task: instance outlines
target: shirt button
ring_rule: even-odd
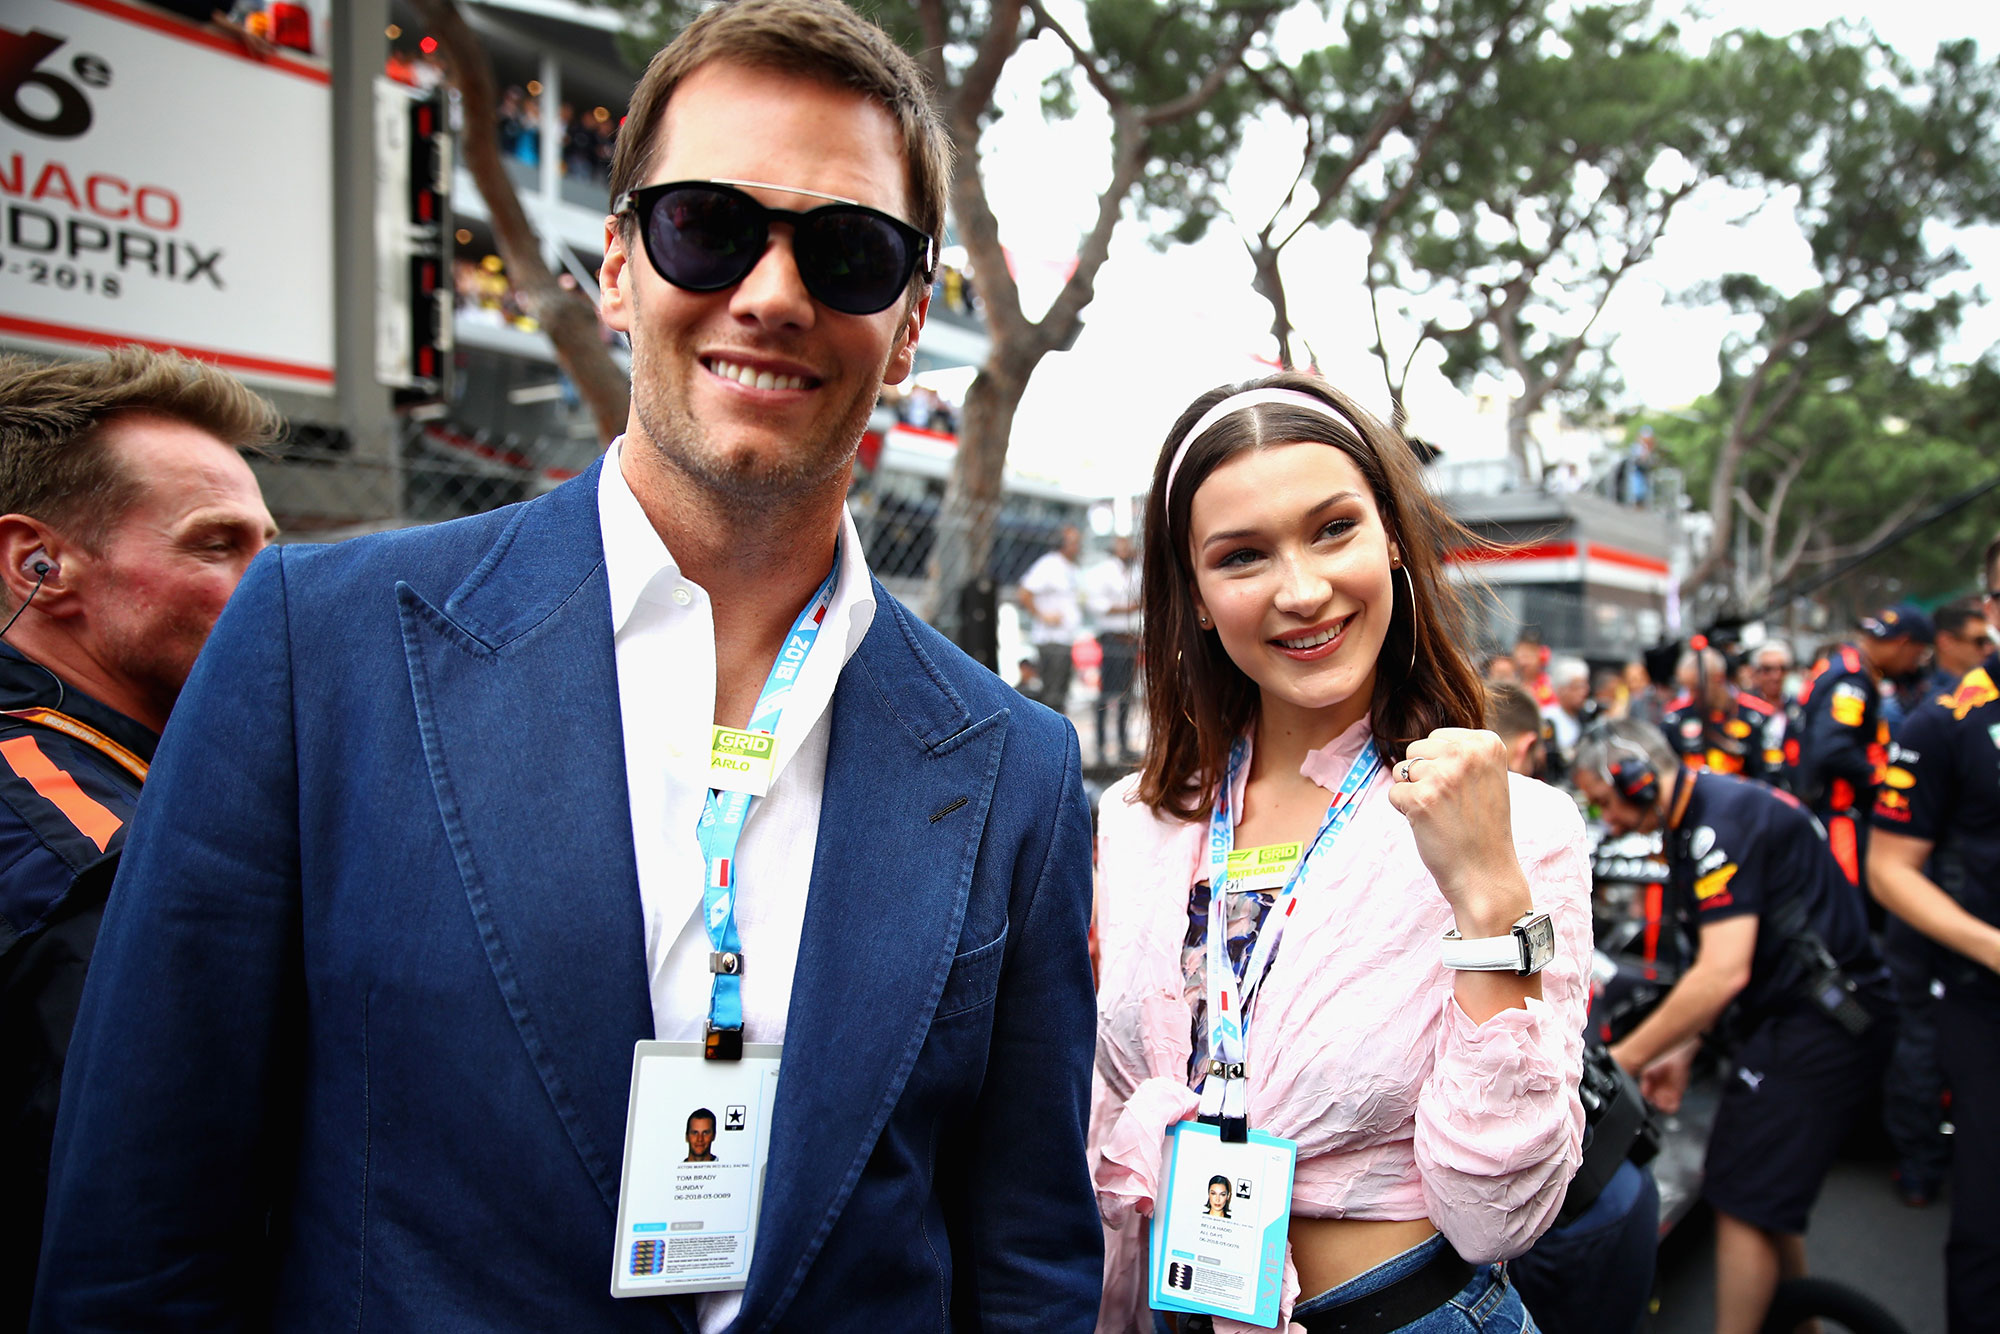
[[[677,587],[673,590],[672,597],[676,604],[686,607],[692,601],[692,595],[686,587]]]

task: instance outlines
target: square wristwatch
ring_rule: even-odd
[[[1555,943],[1553,923],[1548,914],[1531,910],[1513,923],[1509,935],[1466,939],[1454,929],[1447,932],[1443,941],[1443,963],[1447,968],[1480,971],[1510,971],[1522,976],[1532,975],[1542,970],[1553,958]]]

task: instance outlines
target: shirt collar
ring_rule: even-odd
[[[1329,792],[1337,792],[1372,733],[1371,719],[1365,715],[1324,746],[1309,752],[1300,767],[1300,774]],[[1246,737],[1244,763],[1237,768],[1231,791],[1231,807],[1236,821],[1240,822],[1244,806],[1244,797],[1254,751],[1254,725]]]
[[[1367,714],[1324,746],[1310,752],[1301,765],[1301,774],[1328,791],[1338,791],[1350,768],[1372,735],[1372,724]]]
[[[682,578],[679,566],[638,502],[621,470],[623,434],[612,441],[600,470],[598,506],[614,635],[624,629],[641,601],[667,599],[670,585]],[[848,625],[847,641],[843,646],[843,663],[857,647],[871,625],[876,608],[871,571],[852,515],[843,508],[840,536],[840,572],[826,622]]]
[[[16,710],[35,708],[57,709],[107,736],[148,762],[152,760],[159,737],[148,727],[63,681],[7,643],[0,642],[0,709]]]

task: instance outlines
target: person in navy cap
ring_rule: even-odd
[[[1860,887],[1867,818],[1887,763],[1888,727],[1882,716],[1881,681],[1909,673],[1919,665],[1934,640],[1934,626],[1921,608],[1905,601],[1859,620],[1860,635],[1851,643],[1843,643],[1816,663],[1801,691],[1799,733],[1786,741],[1791,790],[1810,808],[1826,830],[1833,853],[1851,882]]]

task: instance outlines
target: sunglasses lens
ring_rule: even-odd
[[[911,275],[915,261],[909,241],[887,219],[867,212],[833,207],[813,211],[795,238],[801,275],[814,296],[829,307],[848,314],[872,314],[887,308],[900,296]]]
[[[647,250],[663,276],[676,285],[692,291],[716,291],[741,280],[756,264],[764,248],[765,228],[761,212],[753,200],[732,190],[682,186],[657,197],[646,221]]]

